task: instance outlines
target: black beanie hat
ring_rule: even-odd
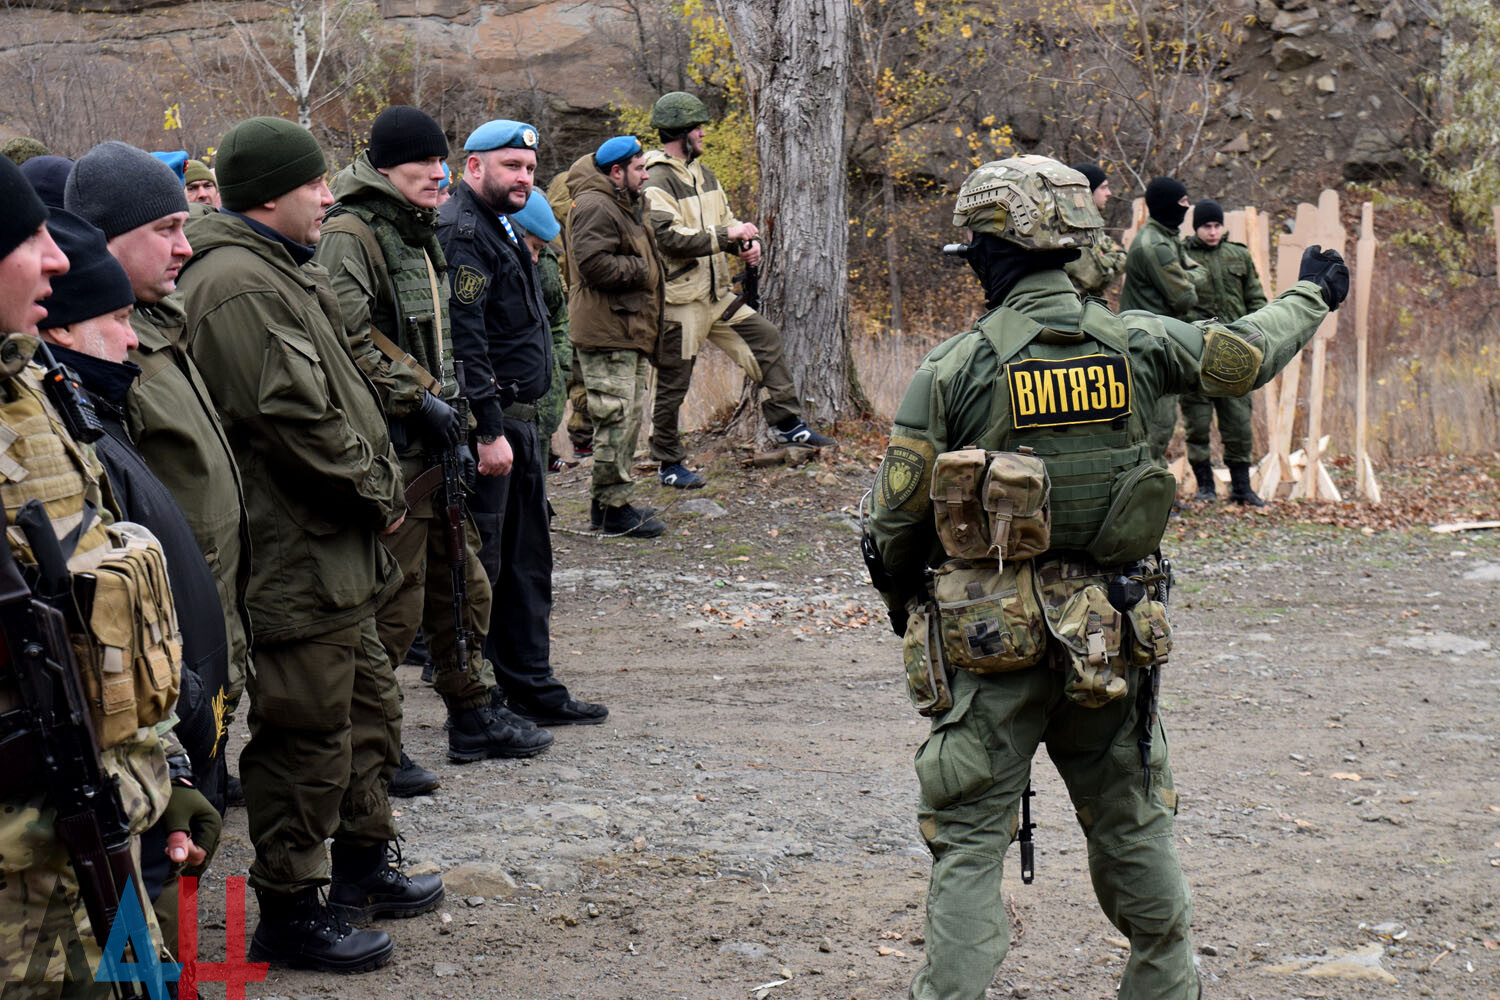
[[[95,146],[81,157],[70,172],[65,188],[65,208],[102,230],[108,239],[172,214],[188,212],[183,185],[171,167],[145,151],[120,141],[108,141]]]
[[[18,166],[7,157],[0,157],[0,258],[4,258],[34,234],[47,218],[48,210]]]
[[[1195,229],[1212,222],[1224,223],[1224,215],[1223,210],[1219,203],[1211,199],[1206,199],[1196,203],[1193,209],[1193,224]]]
[[[368,154],[371,165],[380,168],[390,168],[404,163],[425,160],[432,157],[446,158],[449,154],[449,147],[446,137],[435,120],[425,112],[413,106],[398,105],[387,108],[378,115],[372,126]]]
[[[56,211],[47,219],[47,227],[55,242],[68,258],[70,266],[66,273],[51,279],[52,294],[42,302],[48,313],[37,325],[44,330],[65,326],[111,313],[136,302],[130,279],[123,267],[108,250],[103,232],[80,217],[64,211]]]
[[[1178,228],[1185,217],[1187,208],[1179,203],[1187,196],[1187,189],[1182,183],[1174,179],[1165,177],[1157,177],[1149,182],[1145,191],[1145,200],[1151,218],[1172,229]]]
[[[48,154],[29,159],[19,167],[22,173],[30,183],[40,198],[50,209],[61,210],[65,207],[65,185],[75,161],[65,157]]]
[[[295,123],[272,117],[255,117],[237,123],[222,138],[216,157],[216,171],[223,208],[237,212],[269,202],[325,174],[328,166],[323,152],[311,132]]]
[[[1072,169],[1082,174],[1088,179],[1091,191],[1095,191],[1107,181],[1107,176],[1101,167],[1094,163],[1083,162],[1072,165]]]

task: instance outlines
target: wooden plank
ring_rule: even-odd
[[[1268,299],[1274,297],[1273,280],[1274,276],[1270,264],[1269,235],[1266,216],[1252,206],[1248,206],[1243,210],[1244,230],[1244,241],[1248,248]],[[1277,409],[1279,379],[1278,375],[1253,395],[1259,398],[1253,402],[1255,409],[1259,412],[1265,435],[1261,439],[1263,446],[1269,447],[1274,414]]]
[[[1378,504],[1378,491],[1367,449],[1368,388],[1369,374],[1368,341],[1370,300],[1372,292],[1376,243],[1373,231],[1373,204],[1367,201],[1361,208],[1360,236],[1356,247],[1355,262],[1356,409],[1355,424],[1356,496]]]
[[[1226,238],[1242,244],[1246,243],[1246,209],[1231,210],[1225,213],[1225,220]]]
[[[1323,321],[1312,343],[1313,350],[1308,385],[1309,400],[1306,438],[1304,448],[1308,455],[1309,469],[1314,473],[1303,478],[1300,491],[1294,491],[1294,496],[1302,495],[1315,500],[1322,494],[1326,475],[1322,467],[1322,419],[1327,361],[1327,345],[1337,331],[1339,313],[1333,311]],[[1315,244],[1344,253],[1346,239],[1339,213],[1338,193],[1325,189],[1318,200]]]
[[[1122,246],[1128,251],[1135,237],[1146,221],[1148,213],[1144,198],[1137,198],[1132,201],[1131,222],[1122,235]]]
[[[1271,414],[1268,449],[1278,455],[1279,483],[1292,482],[1291,446],[1303,360],[1300,356],[1286,365],[1278,379],[1276,408]],[[1297,209],[1293,231],[1280,233],[1277,246],[1276,288],[1284,290],[1296,283],[1303,249],[1311,243],[1317,223],[1317,210],[1315,205],[1300,203]],[[1265,482],[1258,491],[1263,496],[1276,496],[1277,485]]]
[[[1430,530],[1437,533],[1450,533],[1474,530],[1483,530],[1500,528],[1500,520],[1460,522],[1433,525]]]

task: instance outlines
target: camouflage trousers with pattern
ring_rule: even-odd
[[[646,355],[639,351],[626,349],[606,350],[579,347],[575,350],[585,383],[589,415],[593,426],[593,464],[591,499],[603,507],[619,507],[629,503],[634,487],[631,471],[637,441],[640,433],[651,365]]]
[[[925,959],[910,987],[913,1000],[982,1000],[1009,948],[1010,921],[1002,888],[1003,860],[1019,825],[1019,802],[1030,778],[1032,760],[1042,742],[1069,790],[1072,807],[1087,839],[1090,875],[1101,910],[1130,942],[1130,955],[1118,986],[1120,1000],[1197,1000],[1200,992],[1191,952],[1189,892],[1172,839],[1177,802],[1165,736],[1158,723],[1151,750],[1151,789],[1144,790],[1138,740],[1141,723],[1136,695],[1143,672],[1129,668],[1129,694],[1098,708],[1085,708],[1064,697],[1065,675],[1043,663],[1030,668],[982,676],[959,670],[951,680],[953,705],[932,721],[932,731],[914,757],[920,790],[919,829],[933,857],[927,905]],[[1032,808],[1054,814],[1062,804],[1041,800]]]

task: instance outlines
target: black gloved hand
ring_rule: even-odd
[[[471,491],[475,488],[478,473],[476,456],[470,446],[466,445],[461,448],[461,467],[460,476],[465,488]]]
[[[430,439],[445,450],[453,448],[460,441],[463,430],[457,410],[430,392],[425,392],[417,415],[424,424]]]
[[[173,784],[168,804],[159,821],[168,834],[184,832],[190,836],[194,845],[206,853],[201,863],[193,864],[191,860],[174,861],[174,865],[182,865],[182,873],[193,876],[201,875],[215,854],[222,829],[222,817],[196,788]]]
[[[1341,255],[1335,250],[1324,250],[1318,244],[1306,247],[1300,263],[1299,280],[1308,280],[1318,285],[1323,299],[1330,310],[1336,310],[1348,295],[1350,278],[1348,269]]]

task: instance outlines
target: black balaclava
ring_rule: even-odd
[[[1033,250],[1024,248],[988,233],[977,233],[971,241],[965,257],[984,288],[987,308],[994,308],[1001,305],[1015,284],[1028,275],[1043,270],[1058,270],[1081,255],[1078,249]]]
[[[1187,196],[1187,189],[1180,181],[1165,177],[1158,177],[1150,181],[1145,190],[1145,200],[1151,218],[1170,229],[1176,230],[1180,227],[1186,215],[1187,207],[1179,203]]]
[[[1091,191],[1095,191],[1108,180],[1105,172],[1099,165],[1087,162],[1074,163],[1071,168],[1085,176],[1089,182]]]

